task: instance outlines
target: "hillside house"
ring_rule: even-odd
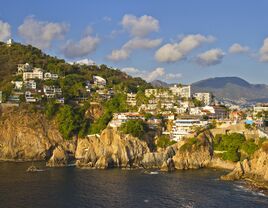
[[[42,69],[40,68],[35,68],[31,71],[23,72],[23,80],[25,81],[34,79],[38,79],[43,80],[44,78],[44,73]]]

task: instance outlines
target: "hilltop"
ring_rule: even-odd
[[[82,75],[86,79],[92,79],[92,75],[97,75],[102,77],[106,79],[109,86],[121,86],[119,87],[128,91],[137,91],[137,88],[150,87],[150,85],[140,78],[134,78],[119,70],[103,65],[98,66],[94,65],[87,66],[85,65],[72,65],[66,62],[62,59],[45,54],[41,50],[30,45],[24,45],[19,43],[15,43],[9,47],[4,43],[0,41],[0,90],[3,90],[3,88],[7,88],[14,76],[17,70],[17,65],[27,63],[35,67],[39,67],[47,71],[59,74],[65,76],[72,74]]]
[[[208,91],[213,93],[220,100],[232,102],[236,104],[248,104],[258,102],[264,102],[268,101],[268,86],[264,84],[252,84],[238,77],[218,77],[214,78],[211,78],[199,81],[192,84],[192,88],[193,92],[203,92]]]

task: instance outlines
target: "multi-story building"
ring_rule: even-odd
[[[28,80],[30,81],[25,81],[24,84],[25,88],[28,89],[36,90],[37,88],[37,83],[33,80]]]
[[[207,93],[200,92],[198,93],[196,93],[192,96],[195,98],[203,103],[205,104],[203,105],[210,105],[211,103],[211,93],[205,92]]]
[[[268,113],[268,103],[260,103],[256,104],[253,108],[253,115],[255,116],[259,113],[267,111]]]
[[[206,121],[202,121],[199,119],[190,119],[180,118],[182,119],[177,119],[173,121],[172,134],[172,136],[173,140],[178,141],[184,137],[192,133],[194,133],[194,127],[199,127],[204,126],[208,123]]]
[[[169,88],[169,89],[172,93],[174,95],[178,96],[182,98],[190,98],[191,96],[191,86],[189,85],[175,85]]]
[[[17,69],[18,74],[22,74],[24,72],[31,72],[32,70],[32,66],[28,63],[24,63],[26,64],[18,64]]]
[[[137,102],[136,101],[136,94],[132,93],[127,93],[127,104],[130,106],[136,106]]]
[[[38,79],[43,80],[44,76],[44,73],[42,69],[40,68],[35,68],[31,71],[23,72],[23,79],[24,81],[34,79]]]
[[[62,95],[62,91],[61,88],[54,86],[44,86],[43,89],[44,93],[47,98],[54,98],[58,96],[61,96]]]
[[[29,103],[33,103],[37,102],[37,100],[33,93],[30,91],[26,91],[25,94],[25,101]]]
[[[14,85],[14,89],[17,90],[21,90],[23,86],[23,81],[13,81],[11,83]]]

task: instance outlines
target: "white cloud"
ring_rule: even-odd
[[[230,45],[229,52],[230,53],[235,54],[248,52],[249,51],[249,47],[240,45],[241,44],[235,43],[231,46]]]
[[[62,51],[65,57],[70,58],[82,57],[87,55],[95,51],[100,41],[101,40],[97,37],[94,37],[90,35],[88,35],[84,37],[77,42],[72,41],[68,41],[66,45],[64,46]]]
[[[145,15],[140,17],[137,17],[133,15],[124,15],[123,19],[122,19],[121,23],[125,29],[129,31],[131,35],[141,37],[143,37],[147,35],[152,32],[157,32],[159,29],[159,21],[156,19],[154,17]]]
[[[208,66],[215,65],[221,63],[223,58],[225,54],[224,53],[221,49],[212,49],[198,55],[196,61],[199,64],[203,66]]]
[[[260,54],[260,61],[264,62],[268,62],[268,37],[264,40],[263,45],[260,50],[259,52]]]
[[[9,38],[10,38],[11,34],[11,26],[6,22],[4,22],[0,20],[0,41],[4,41]]]
[[[133,38],[123,45],[121,49],[119,49],[113,50],[111,54],[107,56],[108,59],[114,61],[118,61],[123,60],[129,58],[129,57],[133,50],[138,49],[149,49],[154,48],[160,45],[162,41],[162,39],[156,39],[138,38]]]
[[[148,82],[150,82],[154,80],[160,79],[161,80],[171,81],[176,80],[182,77],[183,76],[179,73],[166,73],[165,69],[161,67],[157,67],[157,68],[153,70],[148,72],[149,71],[143,71],[133,67],[125,67],[127,68],[123,68],[122,71],[125,72],[130,75],[134,77],[140,77]]]
[[[75,62],[74,61],[75,64],[84,65],[90,66],[91,65],[95,65],[96,64],[93,60],[89,59],[85,58],[87,59],[82,59]]]
[[[188,54],[194,49],[198,47],[203,43],[209,43],[214,41],[216,39],[212,36],[204,36],[200,34],[193,34],[185,36],[184,36],[179,43],[172,43],[174,44],[169,43],[161,47],[161,48],[156,51],[155,55],[155,59],[160,62],[174,62],[179,61],[185,58],[186,58],[187,53]]]
[[[22,25],[20,25],[18,29],[19,35],[23,37],[25,39],[26,43],[33,45],[41,49],[44,49],[52,47],[51,46],[52,41],[56,39],[60,39],[64,37],[64,36],[68,30],[68,26],[64,23],[45,22],[36,20],[34,17],[27,17],[24,21]]]

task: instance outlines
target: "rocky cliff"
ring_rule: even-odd
[[[78,139],[76,151],[75,156],[77,160],[77,166],[80,167],[95,168],[102,169],[114,167],[126,168],[139,167],[141,166],[141,162],[145,154],[150,152],[146,142],[140,140],[130,135],[125,135],[121,133],[115,129],[111,128],[107,128],[99,135],[91,135],[86,138],[82,138]]]
[[[74,153],[75,149],[74,142],[70,141],[64,141],[60,133],[57,128],[57,125],[48,121],[42,114],[23,109],[17,108],[10,108],[5,110],[1,109],[0,118],[0,159],[3,160],[28,161],[41,160],[45,160],[49,159],[52,155],[55,148],[59,146],[70,153]]]
[[[221,179],[226,180],[232,180],[247,179],[251,179],[258,183],[258,182],[265,183],[265,186],[268,187],[268,151],[267,146],[268,148],[268,142],[265,142],[262,147],[262,148],[255,152],[251,160],[246,159],[242,162],[238,162],[233,170],[233,171],[226,175],[221,177]]]

